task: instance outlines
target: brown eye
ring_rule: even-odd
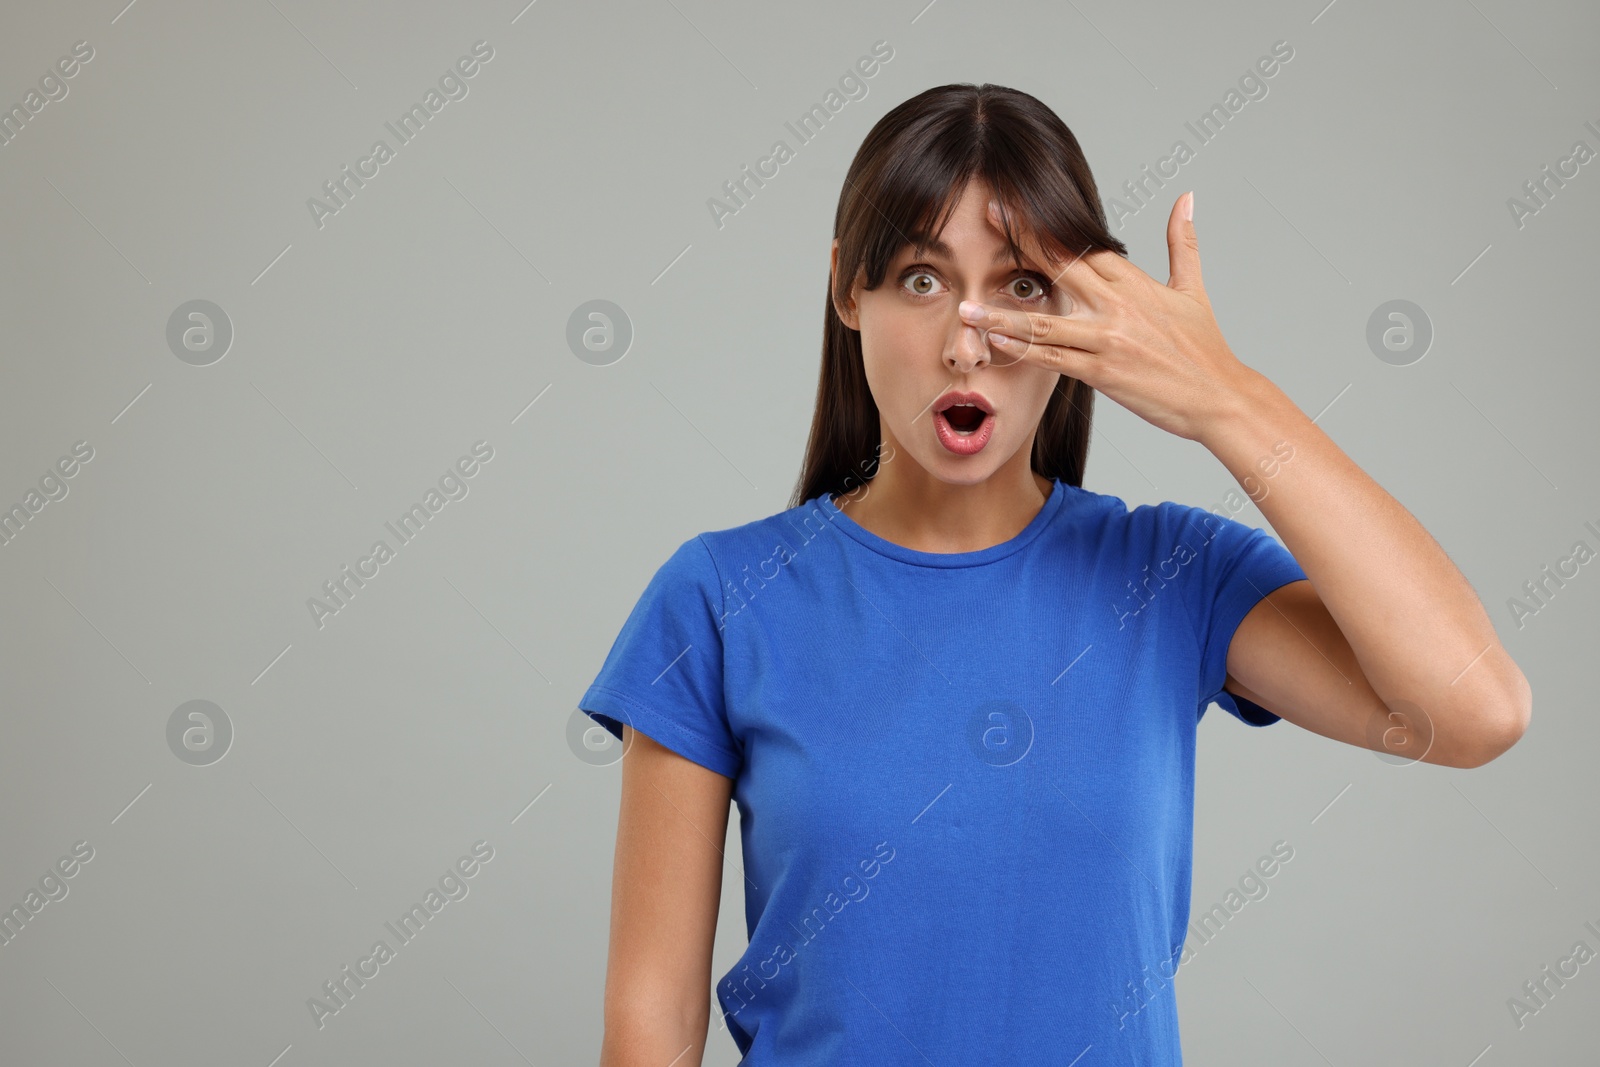
[[[1016,278],[1012,286],[1020,285],[1024,287],[1020,292],[1014,291],[1014,295],[1024,300],[1032,300],[1039,299],[1048,294],[1048,290],[1037,279],[1027,276]]]
[[[925,272],[918,271],[907,276],[906,280],[911,282],[913,292],[917,295],[929,295],[932,285],[932,276]]]

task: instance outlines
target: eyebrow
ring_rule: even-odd
[[[953,249],[940,238],[927,235],[915,235],[910,246],[920,253],[926,252],[948,260],[954,260]],[[992,258],[992,265],[1016,264],[1009,247],[1003,245]],[[1027,262],[1027,258],[1024,254],[1022,262]]]

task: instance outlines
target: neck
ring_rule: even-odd
[[[1035,473],[1026,461],[1031,455],[1031,448],[1023,449],[989,478],[968,485],[942,481],[912,463],[884,464],[860,496],[834,500],[839,508],[859,525],[878,536],[911,549],[936,553],[976,552],[1014,538],[1037,516],[1053,489],[1053,482]]]

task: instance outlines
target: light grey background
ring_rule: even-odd
[[[0,38],[0,105],[17,104],[79,39],[95,54],[0,154],[0,507],[18,503],[78,440],[94,455],[0,553],[5,623],[0,906],[19,904],[76,841],[95,854],[0,953],[1,1061],[19,1064],[557,1064],[597,1059],[619,767],[573,728],[575,705],[648,578],[684,538],[780,511],[796,478],[815,389],[831,218],[847,163],[876,118],[917,91],[950,81],[993,81],[1034,92],[1075,130],[1107,197],[1159,157],[1279,39],[1295,56],[1120,234],[1138,265],[1165,281],[1164,223],[1173,198],[1192,187],[1207,287],[1231,347],[1280,386],[1431,531],[1472,582],[1536,693],[1532,730],[1510,753],[1479,771],[1397,766],[1286,724],[1255,732],[1214,710],[1202,725],[1193,906],[1208,910],[1280,839],[1295,856],[1178,974],[1185,1051],[1192,1064],[1573,1064],[1594,1056],[1600,962],[1590,963],[1519,1030],[1506,1001],[1600,926],[1594,661],[1600,564],[1590,564],[1520,627],[1506,602],[1600,524],[1593,413],[1599,160],[1588,164],[1519,228],[1506,202],[1580,140],[1600,151],[1599,16],[1590,4],[1493,0],[1305,3],[740,5],[684,0],[616,5],[112,2],[7,8]],[[1086,484],[1129,501],[1218,505],[1235,483],[1215,458],[1101,398]],[[495,850],[455,900],[320,1029],[307,1004],[480,839]],[[481,439],[494,455],[412,543],[319,628],[306,605]],[[306,205],[481,39],[495,52],[454,100],[319,229]],[[1415,301],[1436,331],[1425,358],[1396,367],[1368,349],[1367,318],[1389,299]],[[223,359],[194,367],[167,346],[168,317],[195,298],[217,303],[235,332]],[[621,307],[635,334],[624,358],[596,367],[566,343],[573,309],[600,298]],[[194,767],[168,746],[168,721],[188,700],[214,701],[234,730],[224,759]],[[808,145],[785,130],[881,39],[895,55]],[[719,228],[707,202],[781,138],[797,156]],[[734,816],[714,979],[745,946]],[[734,1044],[714,1022],[707,1064],[735,1063]]]

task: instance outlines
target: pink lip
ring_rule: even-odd
[[[978,429],[968,436],[961,435],[953,429],[941,408],[932,415],[938,441],[949,451],[957,455],[970,456],[982,450],[990,439],[997,416],[992,413],[988,414]],[[975,400],[974,402],[982,405],[981,401]]]
[[[932,406],[932,410],[937,413],[953,405],[969,403],[974,404],[992,417],[995,413],[992,404],[979,392],[970,392],[951,391],[942,395]]]

